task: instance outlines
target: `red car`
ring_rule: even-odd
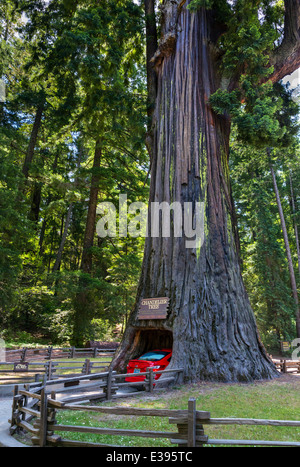
[[[127,382],[140,382],[145,380],[146,376],[139,376],[137,374],[146,372],[148,368],[152,368],[154,371],[163,370],[169,365],[172,355],[172,349],[163,349],[161,350],[157,350],[149,351],[144,354],[140,357],[136,359],[130,360],[127,367],[127,373],[131,373],[137,376],[131,377],[126,377],[125,380]],[[160,373],[154,377],[157,379],[162,375]]]

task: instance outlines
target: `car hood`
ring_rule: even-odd
[[[145,367],[153,366],[157,364],[157,365],[161,365],[160,364],[159,362],[155,362],[144,360],[137,359],[135,360],[131,360],[128,365],[128,366],[132,366]]]

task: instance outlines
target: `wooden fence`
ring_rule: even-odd
[[[138,374],[145,377],[144,381],[140,382],[126,382],[125,379],[133,374],[120,374],[107,368],[107,371],[99,373],[92,373],[91,367],[86,360],[80,375],[60,375],[53,377],[53,372],[51,379],[44,377],[43,381],[24,385],[28,388],[34,388],[43,386],[48,390],[53,386],[58,387],[57,391],[61,394],[66,393],[65,401],[79,402],[85,400],[91,400],[95,399],[100,400],[105,399],[110,400],[114,398],[128,397],[134,394],[131,388],[143,390],[152,393],[157,385],[157,381],[153,369],[149,368],[147,372]],[[170,370],[160,370],[155,373],[164,375],[159,384],[165,386],[176,382],[180,382],[183,369],[174,369]],[[124,387],[132,392],[121,392]],[[67,394],[71,392],[72,396]],[[78,395],[73,395],[78,392]]]
[[[58,401],[54,391],[49,397],[44,386],[33,389],[20,391],[14,396],[11,423],[11,435],[22,429],[32,434],[32,443],[41,447],[50,446],[79,447],[121,447],[119,446],[92,442],[76,441],[63,438],[58,434],[71,432],[102,435],[135,437],[156,439],[161,438],[169,439],[170,444],[175,444],[181,447],[201,447],[206,445],[239,446],[271,446],[300,447],[300,442],[252,440],[211,439],[205,434],[204,427],[208,425],[249,425],[300,427],[300,421],[290,421],[230,418],[212,418],[209,412],[197,411],[195,398],[189,400],[187,409],[180,410],[157,409],[126,407],[87,406],[69,404],[64,401]],[[121,429],[102,427],[75,426],[59,424],[57,420],[58,412],[67,410],[71,411],[90,412],[109,415],[137,417],[167,417],[171,425],[176,425],[177,430],[169,431],[160,431]]]
[[[275,364],[278,371],[285,374],[291,373],[292,374],[294,373],[299,374],[300,372],[300,360],[294,360],[284,358],[280,359],[272,359]]]
[[[196,399],[190,399],[187,410],[151,409],[76,405],[58,401],[54,391],[49,397],[44,386],[29,390],[22,390],[14,395],[10,431],[11,435],[17,432],[24,431],[31,433],[32,437],[32,443],[41,447],[50,446],[77,447],[120,447],[105,444],[89,442],[74,441],[63,438],[56,433],[63,432],[71,432],[118,436],[125,436],[157,439],[162,438],[169,439],[172,444],[191,447],[201,445],[209,439],[202,435],[202,427],[201,422],[203,418],[209,418],[209,413],[196,411]],[[58,424],[56,419],[58,411],[64,410],[73,411],[85,411],[97,413],[124,416],[147,417],[168,417],[171,424],[175,421],[178,427],[177,431],[157,431],[120,429],[64,425]]]
[[[113,356],[117,348],[99,348],[95,347],[83,348],[68,347],[60,348],[56,348],[52,346],[35,348],[24,347],[20,349],[12,350],[6,350],[5,355],[5,360],[10,361],[29,362],[33,360],[46,360],[57,359],[72,358],[70,359],[79,358],[97,358],[101,356],[106,356],[108,355]]]
[[[73,347],[67,348],[55,348],[50,346],[47,348],[31,348],[25,347],[21,349],[13,350],[6,350],[4,361],[0,362],[0,383],[12,384],[29,382],[43,380],[49,380],[59,377],[64,377],[67,372],[70,376],[78,374],[87,374],[107,370],[116,349],[101,349],[96,347],[86,348],[77,348]],[[78,359],[86,358],[82,364]],[[105,360],[95,360],[102,357]]]
[[[73,361],[62,361],[56,362],[52,360],[45,362],[0,362],[0,382],[11,383],[11,384],[19,382],[46,381],[60,378],[76,376],[76,375],[97,373],[102,370],[106,370],[107,371],[111,361],[92,361],[86,358],[84,362]]]

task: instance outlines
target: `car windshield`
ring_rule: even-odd
[[[140,359],[138,360],[154,361],[158,361],[165,357],[170,352],[158,351],[150,351],[138,358]]]

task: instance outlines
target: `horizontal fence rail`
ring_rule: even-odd
[[[197,412],[195,399],[191,399],[186,410],[149,409],[135,408],[70,405],[65,402],[57,401],[55,392],[51,392],[51,397],[47,395],[45,387],[39,387],[35,391],[22,390],[15,394],[13,403],[10,433],[13,434],[22,430],[32,434],[32,443],[41,447],[52,446],[74,447],[79,446],[90,447],[113,446],[105,444],[70,440],[63,438],[56,433],[65,432],[70,432],[117,436],[125,436],[156,439],[161,438],[169,439],[170,443],[194,447],[198,443],[202,443],[209,439],[198,432],[202,419],[210,417],[208,412]],[[78,426],[58,424],[56,419],[58,411],[83,411],[120,416],[151,417],[166,417],[178,420],[178,431],[172,431],[122,429]]]
[[[75,376],[79,376],[83,374],[89,374],[98,373],[101,371],[108,371],[111,360],[104,361],[100,360],[92,361],[90,359],[86,359],[82,362],[70,361],[72,360],[55,362],[51,360],[47,362],[0,362],[0,383],[17,383],[37,381],[47,381],[49,380]]]
[[[96,401],[110,400],[118,398],[131,397],[137,392],[122,392],[123,387],[136,389],[138,383],[142,390],[152,393],[157,386],[157,382],[154,376],[153,371],[150,367],[147,372],[141,375],[145,375],[145,381],[140,383],[131,382],[123,383],[118,383],[117,380],[126,378],[128,376],[132,376],[132,374],[118,374],[110,368],[106,372],[95,373],[91,372],[87,361],[85,364],[85,373],[83,370],[81,375],[61,375],[52,379],[44,378],[43,382],[37,382],[24,385],[27,391],[31,389],[38,390],[43,386],[47,394],[51,394],[52,388],[56,388],[56,392],[58,393],[65,403],[69,402]],[[180,381],[183,369],[174,369],[172,370],[162,370],[157,373],[163,374],[162,383],[163,386],[168,385],[172,382]],[[15,386],[15,395],[20,393],[17,386]],[[174,374],[170,379],[169,374]]]
[[[46,348],[26,348],[15,350],[6,350],[4,361],[0,362],[0,384],[21,383],[45,380],[50,380],[54,378],[64,377],[67,372],[71,376],[93,373],[107,370],[110,364],[116,349],[110,348],[101,349],[96,347],[86,348],[77,348],[73,347],[67,348],[57,348],[50,347]],[[78,361],[84,359],[84,361]]]
[[[8,361],[14,360],[12,361],[28,362],[32,360],[47,360],[65,358],[81,358],[85,357],[96,358],[100,356],[104,356],[108,355],[113,356],[117,348],[116,346],[109,347],[105,348],[95,347],[97,346],[92,347],[82,348],[68,347],[56,348],[52,346],[47,347],[33,348],[26,347],[20,348],[22,349],[10,350],[6,349],[5,354],[5,360]]]
[[[254,419],[223,418],[211,418],[208,420],[203,421],[203,425],[222,425],[226,426],[231,425],[239,425],[237,426],[246,425],[251,426],[286,427],[300,427],[300,421],[276,420]],[[286,441],[277,441],[255,440],[243,440],[221,439],[208,439],[206,444],[216,446],[220,445],[225,446],[262,446],[285,447],[300,447],[300,442]]]

